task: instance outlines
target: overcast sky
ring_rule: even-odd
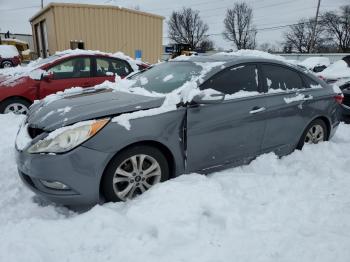
[[[222,38],[223,27],[223,21],[226,9],[231,7],[235,1],[231,0],[149,0],[56,0],[53,2],[60,2],[81,3],[118,5],[129,8],[133,8],[137,6],[140,10],[162,15],[166,18],[163,25],[164,33],[163,43],[168,44],[167,33],[167,20],[172,11],[181,9],[183,7],[190,7],[200,11],[201,18],[209,25],[209,32],[210,37],[214,42],[216,47],[230,48],[231,44]],[[279,43],[282,39],[282,33],[287,28],[276,30],[268,29],[272,27],[296,23],[300,18],[307,17],[314,17],[316,12],[317,0],[245,0],[253,9],[254,23],[259,30],[257,35],[258,45],[267,42],[272,44]],[[31,33],[29,18],[39,11],[41,0],[0,0],[0,32],[7,32],[8,30],[12,33]],[[349,3],[349,0],[321,0],[321,11],[336,10],[341,6]],[[50,1],[44,0],[44,5],[47,5]]]

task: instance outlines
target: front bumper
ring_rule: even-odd
[[[75,206],[91,206],[103,202],[103,198],[101,197],[99,188],[102,175],[105,168],[110,158],[109,154],[80,146],[75,149],[67,153],[54,155],[44,154],[30,154],[23,151],[16,150],[16,158],[19,174],[24,184],[37,194],[48,200],[62,205]],[[55,181],[63,183],[69,187],[69,189],[61,190],[49,188],[44,185],[40,180]]]

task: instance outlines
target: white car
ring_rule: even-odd
[[[302,61],[303,62],[298,63],[298,65],[306,68],[314,72],[321,72],[325,69],[330,65],[330,61],[329,58],[325,57],[309,57]]]

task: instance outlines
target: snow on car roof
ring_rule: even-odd
[[[11,45],[0,45],[0,54],[1,58],[12,58],[16,56],[20,56],[19,55],[18,51],[16,47]]]
[[[295,66],[296,64],[295,62],[288,60],[284,57],[257,50],[249,50],[243,49],[238,51],[228,52],[220,52],[212,55],[204,56],[180,56],[175,58],[169,61],[181,61],[204,62],[214,62],[214,61],[233,62],[238,60],[251,60],[270,61],[281,62],[290,65]]]
[[[59,51],[54,54],[61,57],[77,55],[101,55],[113,57],[125,60],[129,62],[131,66],[135,71],[139,69],[137,65],[143,64],[143,62],[132,58],[131,57],[126,55],[122,52],[111,53],[99,51],[97,50],[87,50],[77,49],[71,50],[73,49],[67,49],[69,50]]]
[[[69,49],[69,50],[60,51],[49,57],[44,59],[40,58],[36,60],[31,62],[25,66],[19,66],[11,68],[3,69],[0,70],[0,74],[4,75],[20,77],[28,75],[31,75],[31,71],[38,70],[42,65],[52,63],[60,59],[67,57],[78,55],[100,55],[112,57],[122,59],[127,61],[130,65],[134,71],[138,71],[138,66],[144,62],[138,61],[128,56],[121,52],[117,52],[113,54],[99,51],[87,50],[74,49],[74,50]],[[13,46],[9,46],[16,49],[17,53],[18,53],[17,49]],[[6,45],[7,47],[10,45]]]

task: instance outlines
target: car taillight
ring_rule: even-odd
[[[338,104],[342,104],[344,99],[344,95],[343,94],[339,94],[335,96],[334,97],[334,98]]]

